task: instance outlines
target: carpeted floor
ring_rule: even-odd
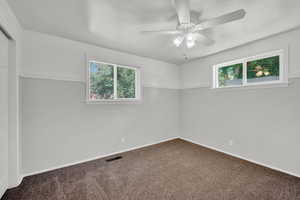
[[[300,179],[222,154],[178,139],[133,151],[128,152],[121,154],[124,158],[110,162],[106,162],[106,158],[30,177],[26,177],[18,188],[10,190],[4,195],[3,200],[300,200]]]

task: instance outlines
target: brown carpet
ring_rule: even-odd
[[[107,162],[103,159],[98,160],[46,173],[25,178],[22,183],[18,188],[10,190],[4,195],[3,200],[239,200],[300,200],[300,179],[238,159],[180,140],[173,140],[164,143],[121,154],[124,158],[111,162]]]

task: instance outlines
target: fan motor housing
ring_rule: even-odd
[[[187,30],[192,29],[195,25],[200,23],[200,13],[196,11],[191,11],[190,16],[190,21],[192,22],[188,23],[184,23],[186,24],[181,23],[181,25],[179,21],[178,20],[177,29],[180,30]]]

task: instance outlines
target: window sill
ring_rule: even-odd
[[[220,88],[212,88],[214,87],[210,88],[215,91],[224,91],[239,90],[256,89],[261,89],[272,88],[283,87],[287,87],[292,83],[287,81],[288,82],[271,83],[258,84],[254,85],[237,86],[231,86]]]
[[[115,100],[93,100],[95,101],[87,100],[83,101],[87,104],[140,104],[142,103],[142,99],[134,99],[130,100],[126,99],[122,100],[123,99],[119,99]]]

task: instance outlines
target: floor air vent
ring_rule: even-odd
[[[106,162],[110,162],[124,158],[121,156],[116,156],[108,159],[106,159]]]

